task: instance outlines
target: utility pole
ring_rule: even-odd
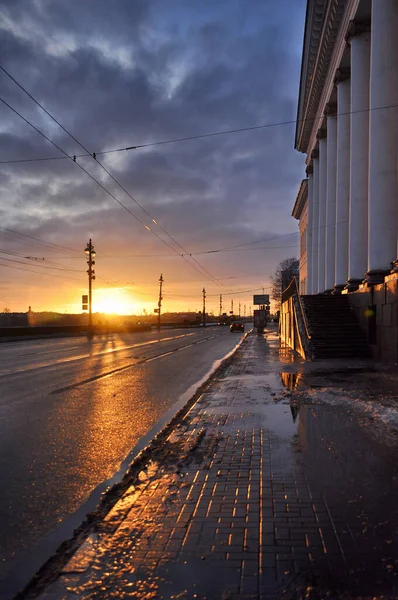
[[[241,316],[241,302],[239,302],[239,319]]]
[[[95,264],[95,259],[96,253],[93,246],[91,238],[90,238],[85,250],[87,257],[88,270],[87,271],[89,282],[88,306],[89,310],[89,328],[90,334],[92,331],[92,281],[95,280],[95,272],[93,268]]]
[[[207,326],[206,325],[206,291],[204,287],[202,291],[203,295],[203,311],[202,315],[203,319],[203,327]]]
[[[233,317],[234,311],[234,302],[232,298],[231,303],[231,314]]]
[[[246,317],[246,304],[244,304],[244,317]]]
[[[159,288],[158,312],[158,317],[157,328],[160,332],[161,312],[161,307],[163,298],[162,295],[162,288],[164,279],[163,278],[162,274],[161,273],[159,280],[160,287]]]
[[[220,300],[219,313],[220,317],[222,314],[222,296],[220,293]]]

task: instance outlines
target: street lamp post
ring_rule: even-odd
[[[92,331],[92,281],[95,280],[95,272],[93,268],[95,264],[95,259],[96,253],[93,246],[91,238],[90,238],[85,250],[87,257],[88,270],[87,271],[89,282],[88,306],[89,310],[89,326],[90,334]]]
[[[161,273],[159,280],[159,291],[158,310],[157,308],[158,316],[157,327],[158,331],[160,331],[161,321],[161,309],[163,297],[162,294],[162,289],[164,280],[162,275]]]

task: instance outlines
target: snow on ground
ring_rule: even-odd
[[[396,368],[347,369],[334,369],[322,368],[322,370],[310,370],[297,375],[297,385],[291,390],[286,390],[276,396],[275,401],[298,406],[302,404],[314,404],[345,409],[354,414],[366,427],[370,434],[381,442],[398,445],[398,372]]]
[[[378,419],[387,425],[398,429],[398,394],[391,405],[391,399],[385,398],[381,398],[378,400],[364,399],[352,392],[343,389],[323,387],[325,388],[307,390],[306,394],[309,399],[335,406],[342,405],[354,410],[371,419]]]

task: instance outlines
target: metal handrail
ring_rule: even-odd
[[[292,280],[286,289],[282,293],[282,302],[285,302],[295,294],[297,295],[301,313],[303,318],[303,321],[306,333],[308,339],[311,339],[311,336],[309,332],[307,320],[302,301],[299,291],[299,286],[298,281],[296,276],[293,276]]]
[[[300,293],[299,294],[299,289],[297,286],[297,280],[296,282],[297,294],[298,299],[300,307],[300,309],[303,319],[304,326],[306,331],[307,339],[311,339],[311,335],[309,332],[307,320],[305,312]],[[294,279],[296,280],[296,277]]]
[[[282,292],[282,302],[284,302],[294,295],[295,292],[297,292],[297,287],[296,278],[294,275],[291,281],[287,287]]]

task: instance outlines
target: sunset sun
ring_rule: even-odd
[[[96,312],[110,314],[117,314],[122,315],[133,314],[137,311],[138,307],[131,294],[127,290],[114,288],[115,289],[99,289],[95,291],[95,295],[93,298],[93,311]]]

